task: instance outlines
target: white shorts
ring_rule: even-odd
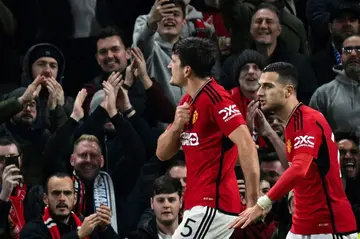
[[[236,216],[225,214],[213,208],[202,206],[196,206],[186,211],[185,210],[183,219],[181,223],[175,231],[171,239],[179,239],[183,238],[190,239],[228,239],[232,234],[234,230],[229,228],[229,226],[236,218]]]
[[[356,233],[351,234],[347,235],[342,235],[324,234],[320,234],[304,235],[294,234],[291,232],[290,231],[287,235],[286,239],[358,239],[358,234]]]

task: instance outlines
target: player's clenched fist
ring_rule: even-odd
[[[189,122],[190,118],[190,106],[189,104],[185,102],[183,105],[177,107],[175,115],[175,119],[173,125],[177,130],[181,130],[183,129],[185,124]]]

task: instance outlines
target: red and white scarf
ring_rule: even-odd
[[[45,225],[49,229],[52,239],[60,239],[61,237],[59,230],[55,221],[51,218],[50,213],[48,206],[46,206],[44,211],[43,220],[43,221]],[[79,230],[82,224],[81,220],[72,212],[71,211],[71,215],[77,227],[77,230]],[[84,238],[87,239],[89,239],[89,237]]]
[[[15,188],[14,193],[12,196],[10,196],[9,200],[11,204],[8,220],[9,220],[9,228],[11,236],[15,239],[19,239],[20,237],[20,233],[22,229],[25,224],[24,213],[24,206],[23,202],[25,198],[27,188],[25,184],[21,184]]]

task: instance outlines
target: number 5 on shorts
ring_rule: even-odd
[[[193,231],[192,227],[188,224],[195,223],[196,223],[196,221],[190,218],[188,218],[184,225],[184,228],[188,230],[187,231],[186,233],[182,232],[181,233],[180,232],[181,236],[186,237],[192,236],[191,235]]]

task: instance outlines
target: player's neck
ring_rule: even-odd
[[[299,101],[295,98],[291,99],[289,99],[287,103],[280,109],[278,111],[276,114],[279,118],[281,120],[284,122],[288,122],[287,121],[294,109],[299,103]]]
[[[210,78],[208,77],[204,78],[200,78],[196,77],[197,78],[188,79],[187,84],[188,85],[184,86],[184,89],[193,99],[197,93]]]
[[[173,223],[169,225],[165,225],[163,224],[158,221],[157,222],[157,227],[159,231],[165,235],[173,235],[175,231],[179,224],[178,221],[179,221],[178,218],[176,218]]]

